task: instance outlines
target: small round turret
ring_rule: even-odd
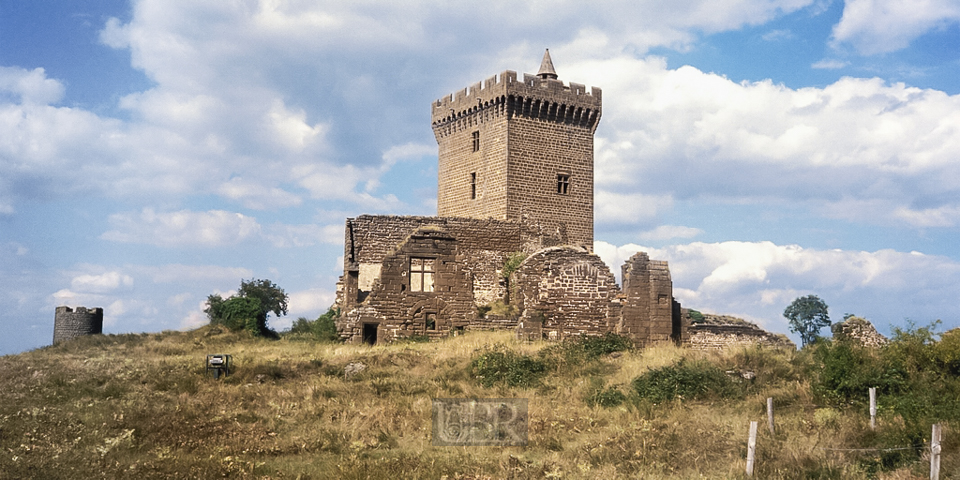
[[[549,49],[546,49],[542,60],[540,68],[537,74],[540,78],[545,79],[551,79],[555,80],[559,78],[555,70],[549,53]]]
[[[53,342],[55,344],[81,336],[98,334],[102,333],[103,317],[103,308],[92,308],[78,307],[74,310],[66,306],[60,306],[56,308]]]

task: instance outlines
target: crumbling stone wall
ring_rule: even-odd
[[[889,340],[877,331],[875,327],[867,320],[863,318],[855,316],[851,316],[844,321],[832,325],[831,328],[834,338],[841,341],[846,340],[853,341],[867,347],[880,347],[887,344]]]
[[[784,336],[767,332],[754,325],[712,325],[696,324],[690,326],[690,347],[696,350],[719,350],[738,347],[747,347],[757,345],[776,348],[796,348],[795,344]]]
[[[398,245],[419,228],[428,227],[441,229],[457,239],[458,248],[463,258],[463,268],[471,275],[476,305],[486,305],[503,296],[504,286],[498,273],[509,254],[515,252],[531,253],[545,246],[556,245],[561,239],[544,232],[541,225],[488,219],[429,217],[421,216],[386,216],[364,215],[346,220],[344,246],[344,275],[338,284],[336,305],[343,311],[353,309],[369,294],[380,275],[384,259],[395,250]]]
[[[103,308],[94,308],[78,307],[74,310],[67,306],[58,306],[55,311],[55,320],[53,340],[53,344],[86,335],[98,334],[102,333],[103,320]]]
[[[682,341],[684,329],[680,319],[679,305],[673,298],[671,277],[667,262],[650,260],[646,252],[637,252],[622,267],[622,275],[624,299],[621,316],[620,333],[629,335],[642,345],[671,340],[678,343]]]
[[[695,321],[690,317],[689,310],[684,309],[683,316],[688,325],[689,340],[685,343],[695,350],[718,350],[741,347],[748,347],[757,345],[774,348],[796,349],[796,345],[784,335],[767,332],[756,325],[736,317],[708,314],[701,314],[702,319]]]
[[[618,295],[620,291],[610,270],[599,257],[579,247],[563,246],[543,249],[524,260],[514,276],[519,291],[520,323],[520,336],[528,338],[546,338],[558,340],[573,336],[588,335],[601,335],[615,330],[619,311]]]
[[[415,336],[426,336],[433,338],[450,335],[454,331],[464,329],[474,318],[476,314],[473,299],[473,290],[469,272],[465,269],[463,259],[458,250],[458,240],[438,227],[428,226],[420,228],[397,245],[395,251],[387,253],[383,259],[380,277],[376,280],[368,298],[361,307],[341,314],[341,320],[338,324],[338,333],[345,339],[358,340],[362,337],[364,324],[376,325],[378,341],[389,341],[400,338]],[[428,291],[412,286],[414,271],[410,263],[415,260],[429,260],[432,286]]]

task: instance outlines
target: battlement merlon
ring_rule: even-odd
[[[586,108],[599,111],[602,104],[602,90],[594,86],[588,90],[584,85],[572,82],[568,84],[558,80],[540,78],[535,75],[523,74],[522,81],[519,80],[516,72],[508,70],[489,78],[483,82],[478,82],[469,87],[441,98],[432,103],[432,123],[435,124],[470,113],[477,108],[493,102],[500,97],[514,96],[537,99],[570,106]]]

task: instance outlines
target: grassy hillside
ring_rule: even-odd
[[[798,353],[751,349],[708,355],[670,346],[610,353],[620,347],[615,338],[586,344],[517,343],[509,332],[474,332],[437,343],[404,343],[374,347],[319,343],[295,335],[268,341],[208,327],[189,332],[91,337],[0,359],[0,478],[544,478],[743,478],[749,421],[760,420],[756,478],[928,478],[924,444],[929,437],[931,419],[945,419],[942,478],[960,478],[960,456],[957,452],[957,383],[943,343],[908,337],[880,354],[830,344]],[[431,397],[520,397],[529,399],[529,444],[524,447],[435,447],[431,445]],[[205,375],[204,360],[208,353],[232,353],[235,373],[219,381]],[[862,382],[875,382],[882,384],[879,429],[871,432]],[[765,428],[765,398],[774,397],[778,431],[772,436]],[[344,366],[359,361],[368,367],[348,380],[344,376]]]

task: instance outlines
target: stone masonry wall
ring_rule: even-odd
[[[738,347],[747,347],[758,345],[774,348],[785,348],[796,349],[795,345],[786,337],[769,333],[752,324],[730,324],[726,325],[704,324],[694,324],[689,327],[690,337],[689,344],[692,349],[699,350],[719,350]]]
[[[53,344],[86,335],[98,334],[102,333],[103,318],[103,308],[92,308],[78,307],[74,310],[66,306],[58,306],[55,311],[55,320],[53,340]]]
[[[342,314],[337,328],[342,338],[359,341],[364,323],[378,325],[377,341],[389,341],[399,338],[421,335],[436,338],[448,335],[453,331],[466,328],[476,315],[469,272],[464,267],[463,257],[459,255],[456,238],[435,227],[425,227],[419,229],[397,245],[395,251],[388,253],[382,261],[382,271],[367,300],[360,306]],[[411,259],[430,259],[433,263],[433,291],[422,291],[411,287]]]
[[[462,218],[423,217],[413,216],[380,216],[364,215],[359,217],[347,219],[345,229],[344,275],[337,289],[337,306],[343,310],[352,309],[366,293],[360,286],[372,285],[376,278],[364,278],[363,276],[379,275],[383,260],[407,237],[419,228],[428,227],[440,228],[457,239],[458,247],[464,258],[464,268],[472,277],[476,305],[485,305],[503,296],[504,289],[498,273],[508,254],[520,251],[530,253],[543,247],[556,244],[559,240],[544,234],[538,225],[527,225],[516,222]]]
[[[672,294],[672,282],[667,262],[650,260],[646,253],[640,252],[631,257],[622,267],[623,290],[625,298],[622,310],[621,332],[630,335],[643,345],[674,339],[682,340],[682,332],[674,332],[674,322],[680,322],[678,311],[675,319],[675,305]],[[676,338],[678,333],[681,338]]]
[[[589,93],[584,86],[525,74],[520,82],[515,72],[508,71],[437,101],[432,106],[433,128],[439,147],[438,215],[537,222],[551,235],[560,235],[563,243],[593,249],[593,136],[601,114],[601,91],[594,86]],[[566,193],[558,193],[559,174],[570,176],[570,187]]]
[[[507,124],[505,112],[489,109],[467,118],[470,128],[455,131],[439,142],[438,163],[438,216],[449,217],[491,218],[498,220],[516,219],[508,217],[507,204]],[[474,151],[474,134],[478,135],[479,150]]]
[[[593,250],[593,169],[593,132],[578,126],[522,117],[509,120],[511,124],[508,130],[510,159],[508,166],[508,218],[521,218],[525,216],[540,222],[545,227],[567,239],[567,243]],[[569,179],[569,185],[566,193],[558,193],[558,175],[566,175]]]
[[[516,273],[514,282],[518,285],[521,316],[520,336],[529,338],[540,336],[556,340],[583,335],[601,335],[615,330],[619,308],[617,297],[620,292],[609,269],[601,259],[585,249],[569,246],[546,248],[525,259]]]

